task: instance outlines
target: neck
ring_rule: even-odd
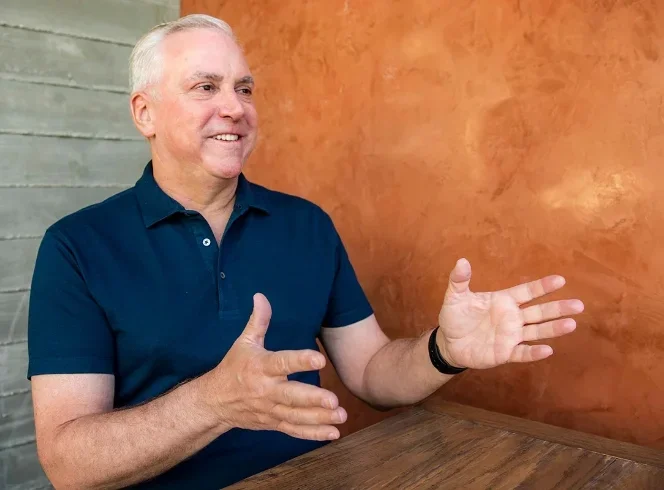
[[[238,177],[223,179],[212,176],[199,167],[193,166],[185,170],[179,165],[166,165],[153,157],[153,173],[155,181],[164,192],[182,205],[185,209],[197,211],[205,218],[212,230],[218,243],[219,243],[234,206],[238,182]]]
[[[179,165],[167,166],[153,159],[153,174],[156,182],[163,191],[182,205],[186,209],[198,211],[202,214],[215,214],[222,213],[227,210],[231,210],[234,204],[238,181],[238,177],[223,179],[212,176],[203,171],[200,167],[193,166],[189,169],[184,170]]]

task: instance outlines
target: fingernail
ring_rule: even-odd
[[[328,435],[328,439],[332,440],[337,439],[337,434],[333,432],[330,432]]]
[[[313,358],[311,363],[313,368],[319,369],[323,367],[323,361],[317,358]]]

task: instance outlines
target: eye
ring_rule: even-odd
[[[246,87],[241,87],[243,88],[239,88],[238,90],[241,94],[249,96],[250,95],[252,95],[252,91],[250,88]]]
[[[215,87],[211,84],[207,83],[206,84],[202,84],[197,87],[197,89],[210,92],[211,91],[213,91]]]

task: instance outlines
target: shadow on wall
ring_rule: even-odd
[[[478,0],[365,3],[353,0],[321,2],[247,0],[240,9],[230,2],[184,0],[182,13],[205,12],[229,21],[243,43],[256,79],[262,138],[246,173],[258,182],[314,200],[332,214],[383,328],[392,336],[412,336],[434,326],[450,270],[458,257],[466,256],[474,266],[474,290],[501,288],[551,273],[561,273],[569,280],[563,296],[582,298],[587,306],[576,333],[553,342],[555,357],[533,365],[511,365],[487,371],[464,373],[437,393],[452,400],[653,447],[664,447],[664,303],[662,281],[664,277],[664,207],[662,98],[664,93],[664,5],[654,0],[483,2]],[[351,419],[345,431],[353,431],[381,418],[340,390]],[[331,371],[324,372],[326,386],[338,391],[341,385]]]

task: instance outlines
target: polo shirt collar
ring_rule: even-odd
[[[175,214],[184,212],[185,208],[161,189],[156,182],[153,175],[152,160],[146,166],[142,175],[135,185],[135,191],[144,223],[147,228]],[[269,214],[269,196],[260,187],[252,185],[241,172],[238,179],[235,204],[236,208],[242,211],[253,208]]]

